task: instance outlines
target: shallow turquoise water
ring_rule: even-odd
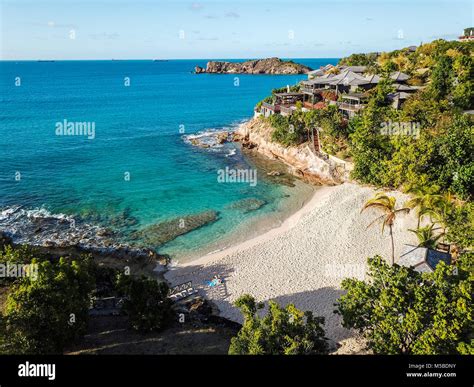
[[[86,222],[122,229],[137,229],[165,220],[209,210],[219,211],[219,220],[211,225],[178,238],[161,249],[174,255],[210,244],[228,236],[241,225],[268,214],[281,211],[282,199],[297,192],[261,178],[254,188],[247,184],[216,184],[217,170],[223,168],[250,168],[250,163],[238,152],[231,152],[232,145],[212,150],[204,150],[193,147],[183,139],[182,128],[188,134],[234,126],[252,116],[255,103],[270,93],[271,88],[294,84],[307,76],[238,75],[239,85],[235,86],[235,75],[195,75],[190,73],[195,65],[205,66],[206,61],[199,60],[161,61],[70,61],[48,62],[0,62],[0,210],[0,231],[12,206],[20,206],[24,209],[46,209],[48,213],[76,216]],[[95,139],[89,139],[84,136],[56,136],[56,123],[64,121],[93,122],[95,126]],[[227,208],[230,204],[246,198],[262,199],[268,204],[257,210],[245,213]],[[314,68],[330,63],[336,63],[337,59],[299,60]],[[113,221],[118,217],[133,219],[129,222]],[[130,79],[130,86],[125,86],[125,77]]]

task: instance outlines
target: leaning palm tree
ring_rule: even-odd
[[[435,208],[440,201],[442,200],[442,196],[438,194],[439,188],[435,186],[428,188],[421,186],[414,185],[406,191],[414,196],[404,204],[408,207],[412,209],[417,209],[417,215],[418,219],[417,228],[420,228],[420,224],[423,217],[431,209]]]
[[[414,233],[417,237],[419,242],[418,246],[432,249],[436,248],[437,243],[440,238],[444,235],[443,233],[435,234],[435,231],[439,230],[439,228],[434,228],[434,223],[417,229],[416,230],[410,229],[409,231]]]
[[[377,193],[375,197],[367,201],[361,211],[362,212],[369,208],[374,208],[379,210],[383,212],[383,214],[370,223],[367,227],[368,228],[377,222],[382,220],[382,235],[386,226],[390,227],[389,228],[390,236],[391,238],[392,256],[392,266],[395,261],[393,230],[393,226],[396,219],[397,214],[402,213],[407,213],[411,210],[408,208],[404,208],[396,209],[396,198],[389,196],[381,192]]]

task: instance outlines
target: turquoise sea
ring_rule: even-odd
[[[150,244],[139,239],[131,241],[130,235],[162,222],[212,210],[218,212],[218,221],[178,237],[163,245],[148,246],[178,259],[219,248],[279,223],[309,192],[309,188],[299,182],[293,187],[280,184],[260,173],[255,187],[245,183],[217,183],[217,170],[226,168],[255,168],[254,163],[242,154],[235,143],[204,149],[191,146],[188,135],[233,128],[253,116],[253,106],[274,88],[295,84],[307,76],[235,75],[191,74],[195,64],[205,67],[207,60],[174,60],[166,61],[132,60],[127,61],[64,61],[46,62],[24,61],[1,61],[0,67],[0,230],[9,233],[18,241],[41,244],[71,239],[76,243],[91,244],[100,236],[104,239],[103,227],[113,230],[112,243]],[[94,137],[56,135],[57,122],[92,122],[95,129]],[[301,59],[296,61],[314,68],[331,63],[336,64],[338,59]],[[255,208],[245,208],[248,203],[261,203]]]

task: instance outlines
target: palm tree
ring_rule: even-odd
[[[361,211],[361,213],[368,208],[374,208],[382,211],[383,214],[370,223],[367,227],[368,228],[378,221],[382,221],[382,235],[386,226],[390,227],[389,228],[391,240],[392,254],[392,266],[395,261],[394,245],[393,230],[393,225],[396,219],[397,214],[402,213],[400,212],[407,213],[411,210],[408,208],[404,208],[396,209],[396,198],[389,196],[381,192],[377,193],[375,197],[367,201]]]
[[[422,227],[415,230],[411,229],[409,231],[413,232],[418,237],[419,242],[418,246],[432,249],[436,248],[437,242],[444,234],[442,233],[435,235],[434,231],[439,230],[434,228],[434,224]]]
[[[424,208],[421,212],[421,216],[429,215],[432,223],[436,223],[440,225],[442,230],[443,236],[446,232],[447,220],[453,209],[453,204],[455,199],[452,194],[448,193],[443,196],[438,200],[433,203],[431,207]]]
[[[420,223],[423,216],[427,214],[429,210],[430,210],[436,207],[438,203],[442,200],[442,196],[438,194],[439,188],[436,186],[429,188],[414,185],[407,190],[407,192],[413,195],[412,198],[407,201],[405,205],[412,209],[417,209],[417,215],[418,219],[417,228],[420,228]]]

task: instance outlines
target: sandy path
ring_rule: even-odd
[[[217,304],[222,316],[241,322],[241,314],[232,304],[241,294],[248,293],[260,301],[274,300],[283,305],[294,303],[298,308],[311,311],[326,318],[326,332],[328,337],[339,342],[352,337],[354,333],[341,327],[339,317],[333,314],[333,305],[341,294],[340,283],[344,277],[364,278],[367,257],[379,254],[389,260],[391,247],[388,231],[382,237],[380,224],[367,229],[367,225],[379,214],[372,209],[360,214],[360,210],[365,202],[374,195],[375,189],[346,183],[335,187],[324,187],[317,191],[312,199],[299,211],[286,220],[281,226],[242,244],[201,258],[192,262],[172,268],[165,276],[171,283],[176,284],[191,280],[202,293]],[[416,239],[407,229],[416,227],[415,215],[411,214],[398,218],[394,230],[396,257],[405,243],[415,243]],[[217,273],[224,279],[224,284],[216,288],[211,288],[205,284]],[[390,192],[396,199],[399,208],[408,197],[398,192]]]

